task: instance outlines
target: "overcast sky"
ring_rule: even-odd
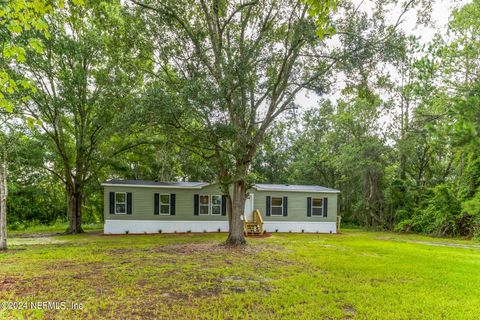
[[[437,0],[433,5],[431,17],[434,27],[418,26],[417,25],[416,11],[411,11],[406,14],[400,27],[408,34],[413,34],[419,36],[422,43],[427,43],[432,39],[435,33],[439,32],[444,33],[446,30],[450,15],[452,9],[457,8],[463,4],[467,3],[470,1],[462,0],[453,1],[451,0]],[[302,111],[309,109],[318,105],[320,97],[311,92],[303,91],[296,98],[295,102],[300,106]],[[363,0],[355,0],[354,2],[361,5],[360,6],[363,10],[368,11],[373,5],[373,1]],[[400,7],[393,7],[390,13],[389,17],[392,23],[396,21],[401,12]],[[339,96],[338,92],[341,88],[341,84],[336,85],[336,91],[331,96],[335,98]]]

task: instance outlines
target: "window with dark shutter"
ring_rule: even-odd
[[[271,200],[270,196],[266,196],[266,216],[270,216],[271,212]]]
[[[274,216],[282,216],[285,214],[284,207],[284,198],[282,197],[271,197],[270,205],[271,209],[271,215]]]
[[[194,196],[194,215],[198,216],[199,214],[199,196],[200,195],[196,194]]]
[[[210,213],[210,198],[212,198],[208,195],[200,195],[199,198],[199,215],[209,215]]]
[[[311,215],[314,216],[323,216],[324,205],[324,202],[322,198],[313,198],[312,200]]]
[[[159,215],[159,193],[155,193],[154,196],[154,215]]]
[[[127,192],[127,211],[126,213],[130,215],[132,214],[132,194],[131,192]]]
[[[169,215],[171,214],[170,209],[171,211],[171,195],[169,194],[160,194],[159,198],[160,200],[160,215]]]
[[[114,213],[117,214],[126,214],[127,212],[127,193],[123,192],[115,192],[114,197]]]
[[[213,195],[209,198],[211,199],[211,204],[210,202],[211,208],[211,214],[214,215],[221,215],[222,205],[222,196],[220,195]]]
[[[283,197],[283,216],[288,216],[288,197],[284,196],[286,197]]]
[[[170,197],[170,215],[175,215],[176,213],[176,196],[175,194],[171,194]]]
[[[226,216],[227,211],[226,209],[227,197],[224,195],[222,195],[222,216]]]
[[[307,197],[307,216],[310,217],[311,217],[312,213],[312,199],[311,197]]]
[[[111,214],[115,214],[115,192],[110,192],[109,195],[109,213]]]
[[[323,202],[323,217],[327,217],[328,213],[328,198],[325,197],[323,200],[324,204]]]

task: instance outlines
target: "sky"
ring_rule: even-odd
[[[415,11],[411,11],[404,15],[400,27],[405,33],[419,36],[422,43],[428,43],[434,36],[438,32],[445,34],[450,15],[453,9],[461,6],[471,1],[459,0],[438,0],[433,3],[431,16],[432,26],[418,26],[416,13]],[[314,93],[304,90],[298,94],[294,102],[299,105],[302,111],[310,109],[318,105],[320,97]],[[394,23],[402,12],[400,6],[393,6],[388,16],[391,22]],[[373,5],[373,1],[365,0],[354,0],[355,4],[360,5],[360,10],[368,11]],[[330,95],[324,98],[336,99],[340,96],[339,92],[342,87],[342,83],[337,83],[334,92]]]

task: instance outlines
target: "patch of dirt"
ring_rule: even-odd
[[[9,248],[6,250],[0,250],[0,255],[5,254],[5,255],[8,254],[13,254],[18,252],[19,251],[23,251],[27,249],[23,248],[20,248],[16,247],[18,248]]]
[[[171,301],[169,302],[175,303],[181,300],[185,301],[189,300],[193,297],[197,298],[200,297],[209,297],[218,295],[222,293],[222,288],[216,285],[214,286],[195,290],[189,293],[169,291],[158,294],[161,298],[166,300],[166,302]]]
[[[6,277],[2,279],[0,279],[0,291],[9,290],[12,288],[14,288],[19,282],[20,284],[22,280],[11,277]]]
[[[232,275],[214,279],[214,282],[220,284],[221,288],[225,290],[239,293],[244,292],[247,290],[254,291],[259,291],[270,292],[275,288],[268,282],[272,279],[261,276],[251,277],[244,277],[237,275]]]
[[[345,319],[352,319],[354,318],[356,314],[356,310],[355,307],[349,304],[347,304],[343,306],[342,305],[342,309],[346,314],[344,318]]]
[[[163,298],[168,298],[174,300],[184,300],[188,298],[188,295],[184,293],[174,292],[165,292],[159,295]]]
[[[16,292],[16,296],[19,297],[37,296],[41,290],[44,294],[48,289],[48,285],[44,285],[52,279],[43,276],[29,279],[24,279],[16,277],[6,277],[0,280],[0,292],[5,291],[10,292]]]
[[[240,276],[234,275],[232,276],[228,276],[220,278],[215,279],[215,281],[221,283],[230,282],[237,283],[241,282],[246,283],[254,283],[256,284],[261,283],[265,283],[271,279],[260,277],[255,279],[253,278],[245,278]]]
[[[265,261],[268,261],[268,264],[279,265],[284,266],[288,266],[298,264],[296,261],[287,260],[283,260],[275,258],[272,258]]]
[[[15,233],[10,235],[10,238],[46,238],[62,236],[65,236],[72,235],[64,232],[39,232],[37,233]],[[102,235],[104,231],[100,231],[94,230],[96,231],[86,231],[81,234],[90,235]]]
[[[241,281],[250,280],[248,279],[244,279],[243,277],[234,275],[235,276],[229,276],[222,278],[221,278],[218,280],[223,282],[226,281]]]
[[[43,245],[47,245],[51,244],[60,245],[72,245],[66,240],[60,240],[48,237],[36,237],[34,238],[20,238],[12,239],[12,245],[16,246]]]
[[[386,237],[377,237],[374,239],[380,240],[391,241],[402,242],[420,244],[428,245],[432,246],[449,247],[453,247],[469,249],[480,249],[480,245],[475,245],[455,243],[445,242],[437,242],[427,241],[417,240],[401,239],[397,239]]]
[[[435,242],[423,241],[411,240],[413,241],[408,241],[410,242],[428,245],[435,246],[439,246],[454,247],[472,249],[480,249],[480,245],[475,245],[461,244],[455,243],[439,242]]]
[[[234,287],[229,287],[229,290],[236,293],[244,293],[246,291],[245,288],[236,286]]]
[[[136,285],[142,287],[148,286],[150,283],[151,282],[145,279],[141,279],[137,281]]]
[[[329,290],[331,289],[324,289],[326,290],[322,290],[322,294],[331,294],[335,295],[340,294],[344,294],[344,293],[348,292],[348,290],[338,289]]]
[[[257,235],[250,235],[246,236],[247,239],[251,239],[264,238],[268,238],[272,236],[272,233],[263,233],[265,234]]]
[[[108,249],[108,253],[113,255],[117,255],[128,254],[135,251],[139,250],[143,250],[145,249],[129,248],[125,248],[127,247],[123,248]]]
[[[55,232],[53,233],[31,233],[17,234],[13,234],[9,237],[12,238],[46,238],[59,236],[65,233]]]
[[[116,256],[128,254],[135,252],[136,253],[143,251],[153,253],[163,253],[177,255],[188,255],[200,253],[219,254],[251,254],[260,253],[264,251],[280,251],[285,249],[281,246],[275,245],[247,245],[238,247],[226,245],[216,242],[206,242],[202,243],[183,243],[163,245],[154,247],[144,248],[117,248],[108,250],[109,253]],[[230,263],[227,259],[226,264]]]
[[[245,254],[258,253],[261,249],[258,247],[248,245],[239,247],[231,246],[215,243],[184,243],[182,244],[174,244],[166,245],[150,249],[150,250],[158,253],[177,254],[190,254],[203,253],[234,254],[238,253]]]
[[[209,242],[193,243],[189,243],[181,243],[162,245],[143,248],[136,248],[132,247],[128,248],[114,248],[108,250],[108,254],[118,258],[128,256],[144,253],[149,255],[149,257],[153,257],[153,254],[165,254],[172,255],[172,259],[164,256],[161,259],[163,263],[176,263],[179,257],[200,254],[204,254],[202,260],[209,260],[209,255],[225,256],[225,264],[233,264],[234,259],[245,255],[260,254],[267,252],[279,252],[285,250],[284,246],[259,243],[252,245],[238,246],[240,247],[225,245],[218,242]],[[123,263],[129,263],[136,260],[144,261],[143,257],[136,259],[129,256],[128,260],[123,261]]]
[[[102,262],[94,261],[85,262],[69,261],[59,261],[50,267],[53,269],[64,271],[68,273],[84,273],[89,274],[91,273],[96,274],[103,269],[109,269],[113,265]]]

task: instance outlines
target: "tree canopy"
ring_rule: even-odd
[[[431,1],[297,1],[255,0],[251,1],[189,0],[172,1],[105,1],[10,1],[0,12],[0,32],[3,49],[0,58],[0,104],[3,120],[2,145],[21,136],[13,157],[3,157],[4,172],[9,172],[9,222],[12,227],[27,223],[51,223],[60,218],[70,221],[69,232],[82,232],[81,222],[103,220],[100,182],[110,178],[162,180],[198,180],[219,183],[227,198],[230,227],[229,244],[245,243],[241,219],[246,195],[253,182],[312,184],[340,189],[339,212],[347,223],[391,230],[422,232],[445,236],[474,236],[480,234],[480,78],[480,1],[473,1],[453,10],[447,29],[438,29],[428,42],[402,28],[408,16],[413,14],[419,27],[430,22]],[[305,95],[315,97],[307,101],[298,98]]]

